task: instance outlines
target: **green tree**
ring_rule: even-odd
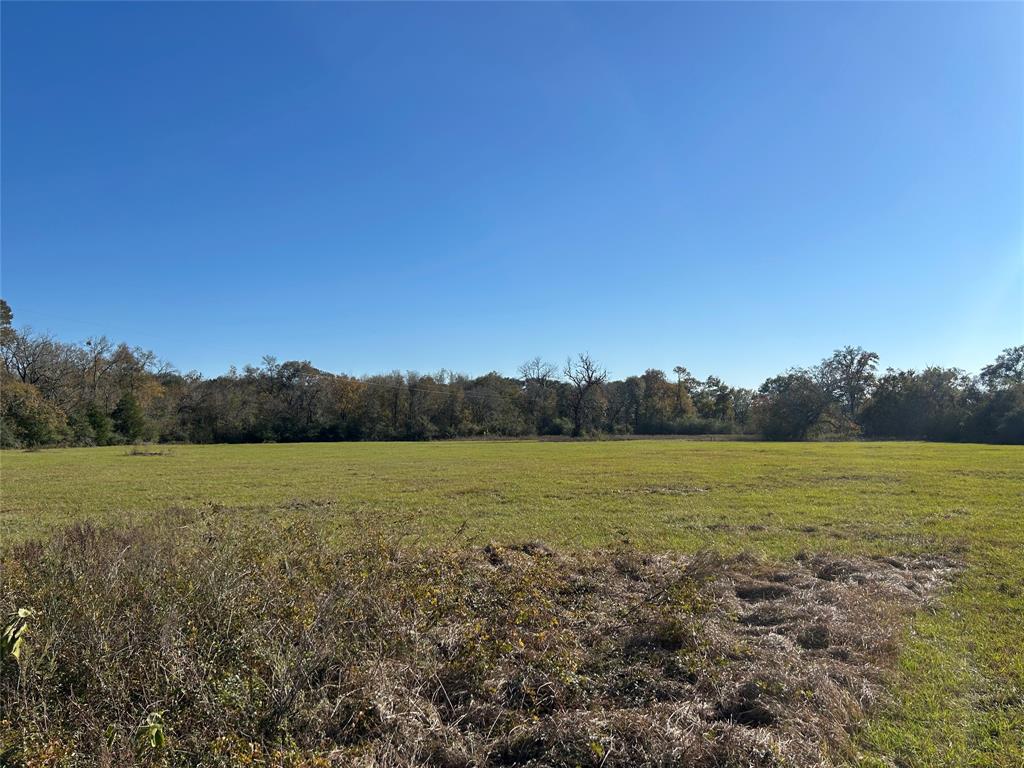
[[[0,389],[0,444],[9,447],[33,447],[52,444],[62,439],[66,429],[66,418],[62,411],[46,401],[35,386],[23,383],[12,378],[5,378]]]
[[[978,390],[961,370],[930,367],[920,372],[912,370],[890,370],[880,378],[870,399],[864,404],[860,417],[865,435],[873,437],[894,437],[910,439],[962,440],[972,412],[978,400]]]
[[[703,385],[702,389],[710,405],[712,417],[721,421],[733,421],[735,416],[733,394],[733,390],[719,378],[715,376],[709,376]]]
[[[847,346],[843,348],[835,350],[832,356],[823,360],[816,369],[816,378],[820,386],[839,406],[841,412],[851,426],[854,422],[861,407],[874,388],[876,382],[875,371],[879,357],[876,353],[867,351],[860,347]]]
[[[675,408],[678,404],[678,389],[672,386],[667,380],[663,371],[656,369],[647,369],[641,377],[643,384],[641,406],[640,428],[645,432],[658,433],[669,431],[669,421]]]
[[[696,380],[684,366],[676,365],[673,370],[677,377],[676,392],[676,411],[675,415],[678,417],[689,417],[694,415],[695,409],[691,395],[691,391],[696,383]]]
[[[759,389],[755,405],[756,422],[763,435],[768,439],[791,440],[804,440],[826,413],[830,404],[829,396],[806,371],[796,370],[767,380]]]
[[[13,326],[13,313],[9,305],[6,300],[0,299],[0,342],[6,345],[14,333]]]
[[[121,397],[112,415],[115,429],[124,439],[130,442],[140,439],[144,433],[146,425],[145,419],[142,409],[134,395],[130,392],[126,392]]]
[[[85,413],[86,420],[91,430],[93,439],[97,445],[108,445],[111,441],[113,426],[110,416],[97,405],[94,403],[88,406]]]
[[[980,375],[981,381],[988,389],[992,390],[1024,384],[1024,345],[1005,349],[997,358],[995,362],[983,368]]]

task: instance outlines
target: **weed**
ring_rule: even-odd
[[[319,761],[370,766],[487,766],[533,764],[564,766],[723,765],[816,766],[850,750],[849,735],[867,702],[877,700],[902,620],[950,579],[956,568],[947,560],[845,560],[850,577],[819,578],[821,558],[777,566],[764,559],[644,554],[624,548],[612,552],[562,553],[535,542],[520,546],[428,548],[366,531],[355,547],[332,548],[311,525],[290,523],[286,534],[241,526],[211,513],[178,512],[149,527],[111,528],[75,524],[50,540],[13,546],[1,562],[0,605],[34,605],[32,653],[22,655],[20,674],[0,676],[0,743],[26,765],[309,765]],[[786,592],[737,595],[737,584],[768,583],[780,572],[786,579]],[[828,625],[829,647],[846,651],[842,658],[799,640],[821,624]],[[739,620],[756,605],[767,605],[782,618],[769,628]]]

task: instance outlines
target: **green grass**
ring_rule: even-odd
[[[596,547],[627,539],[644,548],[692,550],[710,546],[729,551],[749,549],[782,559],[803,550],[867,553],[951,552],[966,560],[967,570],[938,612],[919,616],[905,645],[893,689],[894,701],[868,723],[862,738],[865,764],[913,766],[1024,766],[1024,447],[906,443],[776,444],[653,440],[567,443],[515,442],[459,442],[416,444],[328,444],[174,447],[164,456],[131,456],[122,448],[3,452],[0,527],[4,544],[40,535],[73,520],[137,521],[175,506],[222,506],[247,520],[313,517],[342,543],[352,530],[353,514],[429,539],[448,539],[465,522],[468,535],[479,542],[540,539],[558,547]]]

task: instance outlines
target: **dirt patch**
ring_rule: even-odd
[[[334,508],[336,502],[332,499],[311,499],[295,498],[290,500],[276,504],[274,508],[292,511],[328,511]]]
[[[877,698],[907,615],[936,597],[958,570],[948,558],[838,558],[814,554],[775,564],[750,557],[650,555],[629,548],[585,554],[559,553],[539,542],[477,549],[404,549],[395,542],[372,541],[343,552],[325,549],[313,533],[261,536],[217,527],[205,519],[202,525],[158,531],[74,528],[50,542],[25,545],[9,552],[0,571],[0,611],[35,610],[20,663],[5,659],[0,681],[0,750],[29,759],[65,749],[107,764],[216,765],[307,765],[313,756],[327,764],[373,766],[822,766],[847,754],[849,732]],[[155,711],[166,726],[167,747],[141,748],[137,729]]]
[[[134,446],[125,451],[125,456],[141,456],[145,457],[172,456],[175,452],[170,448],[155,448],[138,446]]]
[[[631,488],[619,490],[618,493],[622,495],[663,495],[682,496],[707,493],[710,489],[703,486],[671,486],[649,485],[635,488]]]

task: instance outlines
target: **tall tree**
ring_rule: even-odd
[[[568,358],[563,373],[570,385],[568,401],[572,423],[572,436],[580,436],[589,419],[597,409],[596,394],[607,379],[607,372],[587,353],[580,353],[575,360]]]
[[[709,414],[712,418],[722,421],[729,422],[734,420],[735,416],[733,390],[723,380],[716,376],[709,376],[702,386],[702,392],[708,404]]]
[[[988,389],[993,390],[1005,387],[1016,386],[1024,384],[1024,345],[1005,349],[992,364],[985,366],[982,370],[980,376],[981,381]]]
[[[35,386],[13,379],[8,379],[2,383],[2,400],[0,400],[0,445],[7,447],[33,447],[52,444],[63,439],[66,427],[66,419],[64,414],[45,399]]]
[[[920,372],[909,370],[890,370],[878,380],[875,390],[860,414],[865,434],[876,437],[896,437],[914,439],[953,440],[961,439],[968,420],[978,401],[980,394],[972,381],[961,370],[930,367]]]
[[[9,338],[14,334],[13,325],[13,313],[7,301],[0,298],[0,345],[6,346],[9,342]]]
[[[555,379],[557,368],[554,364],[545,362],[538,356],[520,365],[518,370],[522,380],[526,406],[536,434],[544,434],[548,432],[556,416],[557,405]]]
[[[677,377],[676,386],[676,417],[688,417],[694,415],[695,411],[694,405],[691,393],[696,380],[684,366],[678,365],[672,368]]]
[[[821,388],[838,404],[841,413],[852,425],[861,407],[869,396],[875,384],[875,372],[879,358],[876,353],[867,351],[860,347],[845,346],[823,360],[815,370],[815,375]]]
[[[756,420],[763,435],[770,439],[793,440],[804,440],[826,413],[830,402],[827,394],[807,371],[795,370],[766,380],[759,389],[755,404]]]

